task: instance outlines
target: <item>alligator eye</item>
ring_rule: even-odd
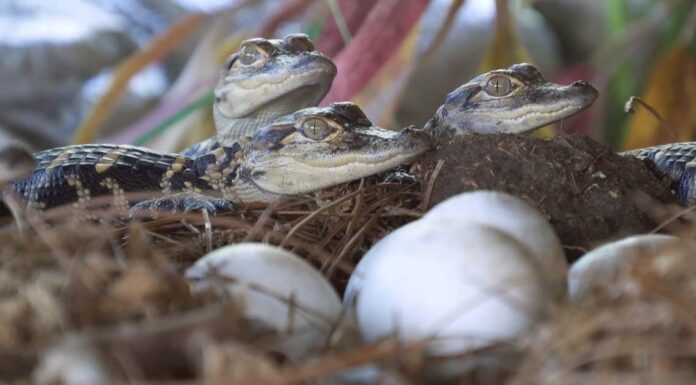
[[[251,65],[261,60],[264,56],[262,52],[256,46],[244,45],[241,49],[239,56],[239,62],[243,65]]]
[[[232,68],[238,61],[239,54],[232,54],[227,60],[224,66],[228,71],[232,69]]]
[[[513,85],[511,80],[504,76],[498,75],[490,78],[487,83],[485,87],[487,93],[492,96],[500,97],[508,95],[513,89]]]
[[[311,118],[304,121],[300,129],[301,133],[306,137],[313,140],[320,140],[325,138],[332,132],[331,128],[326,121],[319,118]]]
[[[312,42],[305,34],[301,34],[297,33],[299,34],[294,34],[286,36],[285,40],[290,44],[302,52],[311,52],[315,50],[314,44]]]

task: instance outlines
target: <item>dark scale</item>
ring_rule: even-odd
[[[202,155],[194,160],[180,155],[162,153],[139,147],[110,145],[78,145],[47,150],[35,154],[37,166],[31,175],[14,183],[12,187],[22,198],[38,207],[47,209],[76,201],[81,197],[87,195],[91,198],[114,194],[114,186],[119,187],[126,195],[130,192],[152,192],[154,197],[161,196],[165,188],[174,193],[190,188],[209,190],[208,184],[201,178],[208,169],[216,170],[229,166],[240,146],[227,147],[217,156],[211,153]],[[110,187],[106,181],[111,181]]]
[[[651,147],[629,151],[622,153],[625,155],[631,155],[647,161],[660,173],[664,174],[672,180],[672,187],[680,201],[688,206],[696,204],[696,190],[694,187],[696,184],[696,161],[696,145],[692,142],[676,143]]]

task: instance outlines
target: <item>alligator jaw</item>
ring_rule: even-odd
[[[264,192],[281,195],[293,195],[306,193],[382,172],[414,159],[431,147],[431,136],[423,130],[408,128],[396,132],[373,126],[355,106],[349,103],[336,103],[326,107],[308,109],[298,112],[300,121],[307,117],[302,114],[309,114],[333,121],[335,133],[322,140],[307,140],[302,134],[296,123],[286,121],[271,128],[260,131],[245,152],[240,174],[244,180],[252,183]],[[338,106],[352,106],[341,116],[334,116]]]
[[[268,63],[280,67],[276,70],[262,69],[255,69],[261,73],[251,75],[246,73],[221,78],[215,90],[216,101],[214,108],[221,119],[232,119],[250,117],[269,107],[285,110],[289,113],[298,109],[316,105],[328,91],[336,73],[336,68],[332,61],[319,53],[306,53],[304,57],[286,58],[275,63]],[[309,86],[314,92],[306,94],[299,105],[293,93]],[[282,107],[286,103],[290,103],[292,107]]]
[[[546,81],[541,74],[534,66],[527,64],[516,64],[504,70],[495,70],[477,77],[448,94],[446,100],[426,126],[427,130],[440,140],[449,139],[454,136],[469,133],[524,133],[574,115],[588,108],[598,96],[598,92],[585,81],[577,81],[569,85],[561,85]],[[492,82],[499,83],[504,81],[506,88],[503,95],[492,95],[490,91],[495,91],[499,89],[491,86]]]

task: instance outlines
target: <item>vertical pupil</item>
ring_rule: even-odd
[[[243,46],[241,53],[242,59],[242,63],[245,64],[249,64],[253,63],[256,59],[255,51],[254,50],[250,48],[245,46],[244,48]]]

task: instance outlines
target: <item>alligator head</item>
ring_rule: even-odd
[[[243,159],[238,170],[238,180],[235,187],[236,195],[244,201],[252,201],[266,193],[265,201],[275,196],[307,193],[381,172],[413,159],[427,150],[431,143],[430,135],[423,131],[409,128],[396,132],[373,126],[361,110],[354,103],[342,102],[323,107],[316,107],[304,109],[280,119],[270,125],[259,130],[250,142],[243,147]],[[252,197],[244,196],[245,192],[251,192]]]
[[[537,68],[532,65],[524,63],[513,65],[506,69],[494,70],[476,77],[448,94],[443,105],[439,107],[435,115],[426,125],[426,129],[439,139],[449,139],[456,135],[467,133],[524,133],[576,114],[588,108],[598,96],[598,92],[585,81],[580,80],[568,85],[560,85],[545,80]]]
[[[240,51],[231,55],[227,61],[214,91],[215,97],[213,112],[220,143],[226,145],[233,143],[237,138],[247,135],[253,135],[256,128],[269,123],[280,116],[291,113],[303,108],[317,105],[328,91],[336,74],[336,66],[328,57],[314,50],[314,45],[305,34],[291,34],[282,39],[271,39],[255,38],[244,41],[241,45]]]

